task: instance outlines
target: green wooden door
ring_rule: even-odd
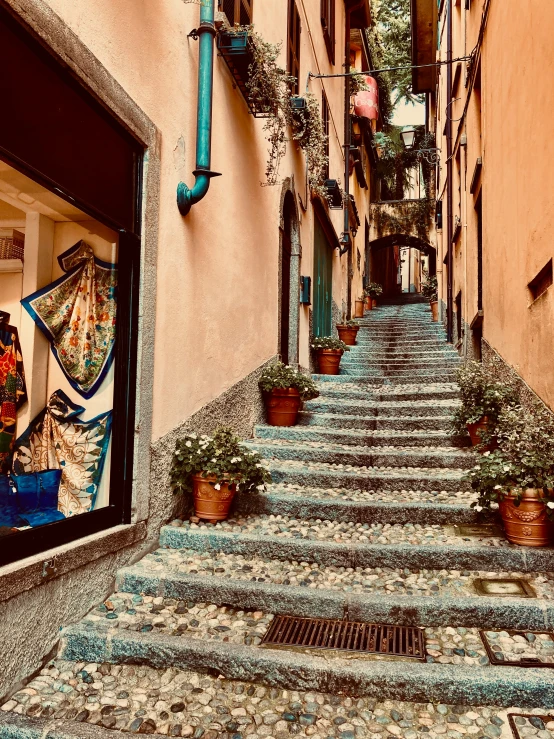
[[[333,250],[319,220],[316,216],[314,228],[314,275],[313,298],[313,328],[314,336],[330,336],[332,332],[332,266]]]

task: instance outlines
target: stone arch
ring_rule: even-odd
[[[436,249],[433,245],[418,237],[407,234],[395,233],[372,240],[369,244],[369,248],[374,251],[378,251],[382,249],[389,248],[394,246],[416,248],[429,257],[429,271],[430,275],[436,275]]]
[[[278,316],[277,354],[286,354],[282,349],[282,342],[288,337],[288,350],[286,358],[289,364],[298,364],[299,352],[299,304],[301,248],[300,237],[299,216],[294,184],[294,177],[284,179],[281,191],[279,216],[280,220],[279,225]],[[283,287],[288,295],[288,302],[283,294]]]

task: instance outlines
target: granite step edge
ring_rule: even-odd
[[[109,729],[93,724],[77,722],[62,719],[56,720],[24,716],[14,713],[0,711],[0,739],[114,739],[114,737],[129,737],[133,734]],[[167,739],[167,735],[151,734],[152,739]]]
[[[328,659],[294,652],[259,648],[221,642],[209,642],[155,633],[141,634],[137,633],[95,632],[78,627],[69,627],[62,632],[62,658],[75,661],[83,660],[121,664],[143,664],[159,669],[171,666],[180,669],[217,673],[228,679],[258,682],[274,687],[356,695],[373,695],[377,690],[382,699],[393,699],[427,703],[433,701],[449,704],[510,706],[521,704],[540,707],[552,701],[552,682],[547,670],[489,667],[485,668],[387,661]]]
[[[117,588],[121,592],[220,605],[231,604],[242,609],[259,610],[269,613],[301,617],[344,618],[347,613],[350,620],[410,626],[432,627],[462,625],[468,628],[537,630],[554,628],[554,603],[538,599],[504,598],[439,595],[435,596],[421,596],[374,593],[360,594],[322,588],[314,589],[299,586],[235,579],[223,576],[169,572],[165,573],[135,565],[120,568],[117,574]]]

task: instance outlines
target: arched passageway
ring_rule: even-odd
[[[368,262],[370,266],[370,281],[380,283],[383,287],[385,296],[392,296],[402,292],[402,285],[398,279],[401,261],[401,248],[416,249],[429,258],[429,275],[436,275],[436,250],[434,246],[419,237],[407,234],[394,233],[370,241],[368,245]]]

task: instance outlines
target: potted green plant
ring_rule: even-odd
[[[365,291],[356,301],[355,299],[354,316],[356,318],[364,318],[364,308],[366,297],[365,298]]]
[[[350,348],[341,340],[335,337],[315,337],[312,341],[312,347],[316,353],[317,357],[320,374],[335,375],[339,374],[340,363],[343,353]]]
[[[359,323],[354,320],[346,320],[343,315],[342,323],[336,325],[340,340],[344,342],[348,346],[354,346],[356,343],[357,334],[360,328]]]
[[[377,298],[382,294],[383,290],[381,284],[377,283],[370,282],[366,288],[366,292],[371,300],[371,307],[374,308],[377,306]]]
[[[195,514],[198,518],[210,521],[219,521],[227,518],[231,504],[237,489],[244,493],[264,490],[266,485],[271,479],[269,472],[264,466],[259,454],[247,450],[240,442],[239,438],[229,428],[221,427],[216,430],[212,437],[193,433],[186,434],[177,441],[171,471],[171,484],[175,493],[193,493]]]
[[[457,370],[457,381],[460,387],[461,404],[454,413],[453,431],[458,435],[469,435],[473,446],[479,446],[481,451],[493,448],[496,443],[496,428],[499,416],[505,407],[516,404],[518,399],[516,390],[510,383],[498,380],[487,366],[479,362],[472,361],[465,364]]]
[[[545,546],[551,543],[554,529],[553,523],[554,509],[554,423],[551,412],[546,410],[530,413],[517,406],[511,406],[504,409],[499,418],[497,429],[499,448],[485,452],[468,476],[472,486],[479,494],[478,500],[471,505],[479,512],[485,509],[499,509],[507,538],[512,543],[534,547]]]
[[[425,281],[422,285],[422,294],[430,301],[430,305],[432,316],[432,320],[437,323],[438,319],[438,284],[437,277],[427,275]]]
[[[277,426],[293,426],[296,422],[301,402],[318,397],[319,393],[313,379],[309,376],[279,361],[272,364],[263,371],[258,383],[263,395],[269,425]]]

